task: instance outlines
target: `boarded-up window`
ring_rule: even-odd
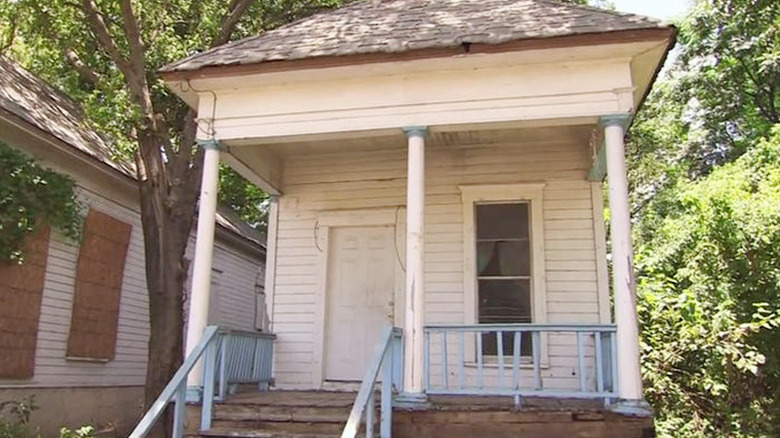
[[[531,298],[531,257],[529,215],[529,204],[525,202],[517,203],[483,204],[476,205],[476,234],[478,295],[479,299],[478,314],[478,323],[532,323]],[[496,355],[498,350],[496,333],[483,335],[483,355]],[[513,355],[513,333],[505,332],[503,339],[503,354]],[[522,337],[521,355],[530,355],[531,345],[529,333],[524,333]]]
[[[78,258],[74,299],[67,353],[68,358],[83,358],[108,361],[114,359],[119,315],[119,302],[126,257],[132,226],[101,212],[90,209],[85,222],[83,239]]]
[[[33,377],[38,326],[39,322],[49,241],[49,228],[44,228],[26,237],[24,250],[25,258],[23,264],[0,262],[0,378],[27,379]]]

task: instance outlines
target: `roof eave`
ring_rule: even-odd
[[[270,61],[247,64],[213,65],[190,70],[175,69],[169,70],[164,69],[160,71],[161,77],[168,83],[184,82],[192,80],[298,70],[317,69],[386,62],[393,62],[448,57],[465,54],[481,54],[537,50],[555,48],[638,42],[669,39],[672,47],[678,31],[673,25],[639,29],[584,33],[551,37],[523,39],[500,44],[488,44],[480,43],[455,45],[450,47],[414,50],[391,53],[377,53],[314,57],[290,60]]]

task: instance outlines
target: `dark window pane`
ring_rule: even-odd
[[[530,280],[478,280],[479,292],[479,323],[531,323],[531,317]]]
[[[477,243],[477,252],[478,276],[530,276],[530,252],[528,241],[490,241]]]
[[[478,280],[479,292],[479,323],[483,324],[496,323],[532,323],[531,312],[530,280]],[[496,333],[483,335],[482,354],[495,356],[498,350]],[[509,356],[513,354],[514,345],[513,334],[504,332],[503,341],[503,350],[505,355]],[[531,355],[531,334],[523,334],[521,341],[521,355],[526,356]]]
[[[496,239],[501,238],[506,239],[525,238],[529,238],[528,203],[513,203],[511,204],[480,204],[476,205],[476,217],[477,239]]]

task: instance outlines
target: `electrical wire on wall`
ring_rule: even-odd
[[[203,90],[195,88],[188,80],[179,84],[180,90],[184,93],[191,91],[198,93],[208,93],[212,95],[212,102],[211,117],[207,118],[199,117],[195,119],[196,125],[196,129],[205,134],[210,140],[215,140],[214,119],[216,114],[217,96],[213,90],[205,89]],[[207,128],[203,129],[201,126],[201,122],[205,122]]]
[[[398,242],[399,240],[398,234],[400,226],[399,221],[400,219],[399,212],[406,207],[402,205],[398,205],[395,210],[394,217],[394,233],[393,240],[395,256],[403,272],[407,272],[401,256]],[[323,253],[325,251],[320,247],[319,240],[319,220],[315,219],[314,225],[312,231],[313,232],[314,246],[319,253]]]

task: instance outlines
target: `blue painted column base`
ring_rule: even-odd
[[[393,400],[393,407],[404,410],[425,410],[430,409],[431,405],[426,394],[424,393],[404,393],[402,392],[395,396]]]
[[[187,386],[186,395],[185,399],[187,403],[202,403],[203,387],[201,386]]]
[[[610,405],[609,408],[611,411],[622,415],[638,417],[650,417],[653,415],[653,411],[650,405],[643,399],[637,400],[619,399],[618,401]]]

